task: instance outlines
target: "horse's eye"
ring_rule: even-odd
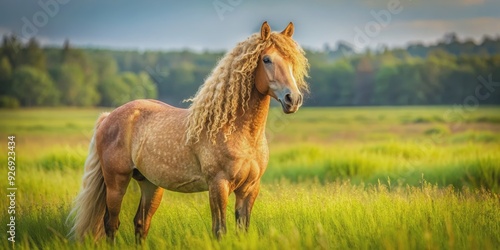
[[[263,62],[266,64],[270,64],[271,63],[271,59],[267,56],[266,55],[263,59]]]

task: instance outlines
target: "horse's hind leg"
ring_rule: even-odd
[[[120,224],[119,215],[121,208],[122,201],[125,194],[133,172],[126,173],[129,171],[120,172],[116,172],[116,168],[103,168],[103,173],[106,186],[106,211],[104,219],[105,232],[111,242],[114,242],[116,233]]]
[[[141,200],[136,214],[134,220],[136,240],[137,243],[141,243],[142,240],[145,239],[148,233],[151,221],[152,216],[156,211],[160,204],[164,190],[161,188],[153,184],[149,181],[136,170],[135,169],[133,177],[138,181],[141,189]]]

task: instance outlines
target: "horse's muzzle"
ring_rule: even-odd
[[[299,109],[303,102],[303,98],[302,94],[298,93],[296,94],[288,93],[283,96],[283,98],[278,98],[278,101],[281,103],[282,109],[285,114],[289,114],[294,113]]]

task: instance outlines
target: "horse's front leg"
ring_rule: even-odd
[[[210,182],[209,187],[209,193],[210,205],[212,217],[212,231],[214,235],[217,239],[220,239],[222,235],[226,233],[226,210],[227,202],[229,194],[229,186],[227,180],[216,178]]]
[[[235,191],[236,200],[235,209],[235,216],[237,227],[238,229],[242,229],[247,231],[250,223],[250,218],[253,205],[258,194],[260,189],[260,179],[258,181],[248,185],[245,185],[236,190]]]

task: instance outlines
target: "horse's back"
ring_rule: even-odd
[[[100,127],[103,157],[117,157],[114,155],[127,159],[123,167],[124,173],[131,173],[135,167],[150,181],[156,185],[175,191],[192,192],[206,190],[206,185],[194,152],[186,142],[186,125],[188,114],[187,110],[174,107],[156,100],[135,100],[117,108],[106,118],[107,122]]]
[[[142,123],[146,120],[151,118],[151,116],[160,115],[163,113],[177,112],[182,111],[182,109],[176,108],[165,103],[155,100],[140,99],[129,102],[117,108],[111,112],[101,124],[96,132],[97,134],[97,138],[101,145],[108,145],[114,143],[119,144],[122,146],[126,146],[131,140],[132,133],[138,123]]]

